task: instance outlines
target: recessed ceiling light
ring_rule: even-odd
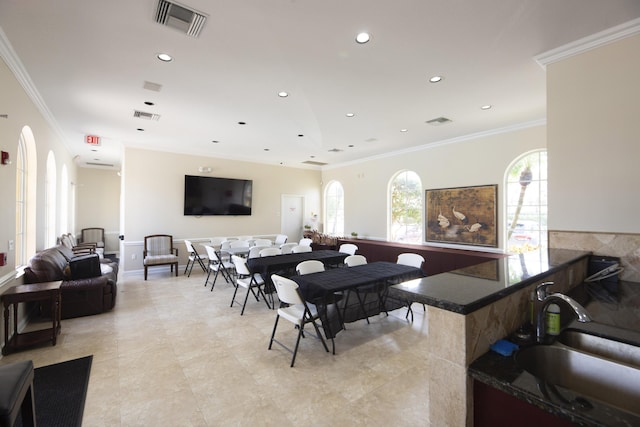
[[[349,144],[348,147],[352,148],[355,146],[353,144]]]
[[[215,144],[219,143],[219,141],[217,140],[212,140],[211,142]]]
[[[284,98],[289,96],[288,92],[284,91],[280,91],[282,92],[278,92],[278,96]]]
[[[356,39],[355,37],[356,42],[360,44],[364,44],[370,41],[370,36],[369,34],[365,32],[360,32],[362,33],[357,34]]]
[[[149,101],[145,101],[144,104],[150,106],[156,105],[154,103]]]
[[[262,150],[266,151],[270,151],[270,149],[268,148],[266,148]]]
[[[355,114],[353,113],[346,113],[346,117],[349,117],[350,118],[355,116]]]
[[[408,132],[408,129],[401,129],[400,132],[404,132],[402,133],[407,132]]]
[[[444,78],[445,77],[439,76],[434,76],[429,79],[429,81],[432,83],[436,83],[441,82]]]
[[[298,134],[298,137],[304,137],[304,135],[302,134]]]
[[[488,110],[492,108],[492,105],[486,104],[488,105],[484,105],[480,108],[483,110]]]
[[[165,53],[161,53],[157,54],[157,56],[158,59],[164,62],[171,62],[173,59],[174,58],[170,55]]]
[[[145,130],[142,128],[137,128],[137,131],[143,132]]]
[[[240,121],[237,123],[240,125],[246,125],[246,122]]]

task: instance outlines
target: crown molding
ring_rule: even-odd
[[[63,133],[58,123],[42,98],[26,70],[1,27],[0,28],[0,58],[2,58],[14,76],[46,121],[53,129],[69,152],[69,146]]]
[[[640,34],[640,18],[638,18],[583,38],[548,51],[534,57],[534,59],[542,68],[546,68],[547,65],[588,51],[619,40],[635,35]]]
[[[437,147],[464,142],[484,137],[508,133],[533,127],[542,126],[546,125],[546,118],[488,130],[465,135],[444,140],[428,143],[422,145],[394,151],[346,162],[322,166],[320,170],[325,171],[350,166],[370,161],[395,157],[400,155],[413,153],[433,149]]]

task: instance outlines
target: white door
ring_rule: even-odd
[[[287,242],[297,242],[302,238],[304,207],[304,196],[290,195],[282,195],[281,212],[281,233],[288,236]]]

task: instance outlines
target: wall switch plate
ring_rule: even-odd
[[[8,243],[8,249],[9,251],[13,251],[14,249],[14,240],[9,240]]]

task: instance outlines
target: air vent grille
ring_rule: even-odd
[[[86,162],[86,165],[95,166],[109,167],[113,167],[115,165],[111,164],[101,163],[90,162]]]
[[[176,29],[192,37],[197,38],[200,34],[208,16],[191,8],[163,0],[159,0],[155,18],[155,22]]]
[[[331,148],[333,149],[330,149],[327,151],[335,153],[341,152],[344,150],[336,148]]]
[[[426,123],[434,126],[438,126],[449,123],[453,120],[451,120],[445,117],[439,117],[434,119],[426,121]]]
[[[302,163],[310,165],[321,166],[323,166],[329,164],[324,162],[314,161],[313,161],[310,160],[302,162]]]
[[[158,121],[161,115],[141,111],[135,110],[133,115],[134,117],[143,119],[148,120]]]
[[[155,91],[156,92],[160,92],[162,88],[162,85],[160,84],[147,81],[145,81],[143,85],[143,88],[147,90]]]

